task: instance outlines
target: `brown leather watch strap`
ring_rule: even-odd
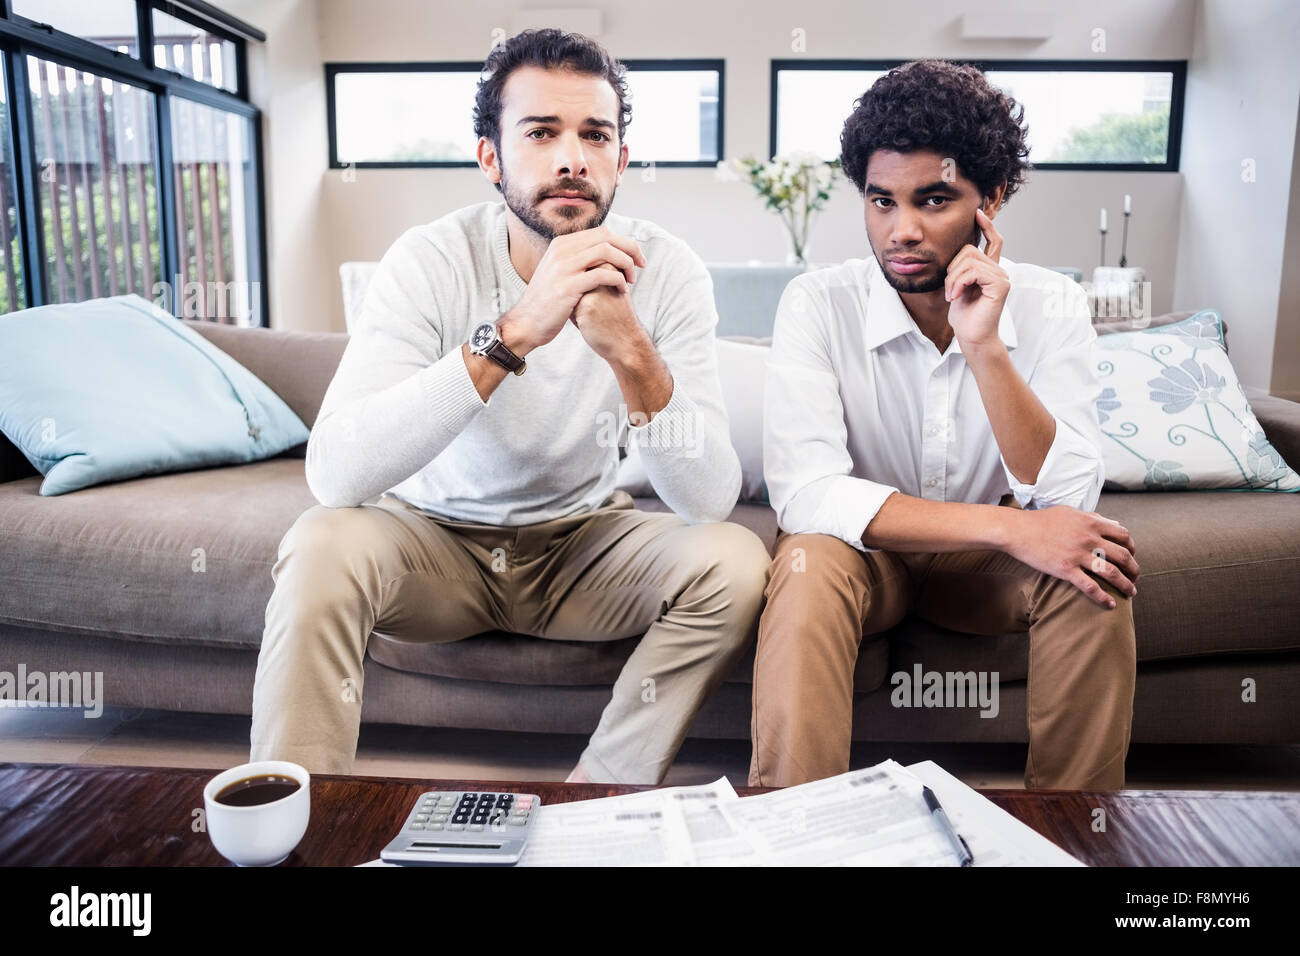
[[[523,374],[526,369],[526,363],[524,359],[516,355],[498,338],[484,353],[508,371],[518,375]]]

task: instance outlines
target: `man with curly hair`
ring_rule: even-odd
[[[1024,781],[1028,788],[1120,789],[1129,741],[1136,665],[1132,604],[1139,572],[1133,539],[1122,525],[1095,513],[1104,475],[1095,402],[1101,389],[1088,364],[1094,334],[1083,289],[1057,272],[1005,259],[994,219],[1028,170],[1023,110],[973,67],[933,60],[908,63],[880,78],[857,102],[841,133],[842,167],[862,196],[870,256],[799,276],[787,287],[778,308],[765,402],[765,476],[780,528],[759,630],[753,689],[751,785],[787,786],[848,771],[855,690],[874,690],[869,668],[856,669],[861,647],[912,612],[940,628],[988,637],[1028,633],[1027,671],[983,679],[1026,677],[1029,749]],[[935,658],[912,661],[891,678],[893,706],[965,706],[973,721],[997,714],[976,704],[971,672],[937,687],[942,661],[933,642]],[[914,670],[927,686],[911,689]]]

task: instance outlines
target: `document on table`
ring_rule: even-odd
[[[906,770],[934,791],[955,829],[966,839],[974,858],[974,866],[1084,866],[1084,864],[931,761],[924,761],[907,766]]]
[[[729,781],[724,777],[710,784],[675,787],[583,801],[542,805],[529,829],[525,849],[516,866],[675,866],[691,865],[720,858],[739,863],[754,862],[755,852],[751,845],[717,809],[721,803],[739,799]],[[379,859],[359,866],[390,866]]]
[[[585,801],[542,805],[531,827],[519,866],[848,865],[929,866],[957,865],[955,853],[923,802],[922,786],[933,789],[956,830],[967,840],[977,866],[1073,866],[1084,865],[929,760],[906,767],[890,759],[875,766],[757,796],[739,798],[725,776],[710,784],[669,788]]]
[[[690,836],[694,865],[757,865],[765,861],[751,837],[739,829],[724,812],[723,807],[739,799],[727,779],[723,777],[711,785],[676,788],[671,798],[682,815]]]
[[[711,784],[668,788],[594,800],[544,805],[531,829],[519,866],[639,866],[692,865],[716,855],[744,857],[754,851],[717,810],[722,803],[739,799],[725,777]]]
[[[932,820],[921,795],[922,783],[891,759],[875,766],[798,786],[722,804],[722,810],[741,832],[751,835],[764,862],[776,865],[881,865],[898,866],[957,865],[951,846]]]

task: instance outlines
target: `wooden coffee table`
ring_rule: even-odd
[[[202,827],[203,787],[215,774],[214,770],[5,763],[0,764],[0,863],[7,865],[157,866],[229,866],[216,851]],[[1059,791],[986,790],[983,795],[1085,863],[1096,866],[1300,865],[1300,792],[1129,791],[1106,793]],[[305,837],[283,866],[350,866],[373,860],[400,827],[418,794],[428,790],[494,790],[537,793],[545,804],[597,798],[652,789],[638,786],[468,780],[423,780],[313,774],[311,818]],[[1106,832],[1092,831],[1097,808],[1105,810]],[[757,788],[736,788],[741,797],[768,791]]]

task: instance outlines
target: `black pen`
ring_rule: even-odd
[[[964,867],[973,865],[973,856],[966,841],[956,831],[935,794],[928,786],[923,786],[923,796],[933,818],[937,820],[939,826],[952,845],[960,866]]]

